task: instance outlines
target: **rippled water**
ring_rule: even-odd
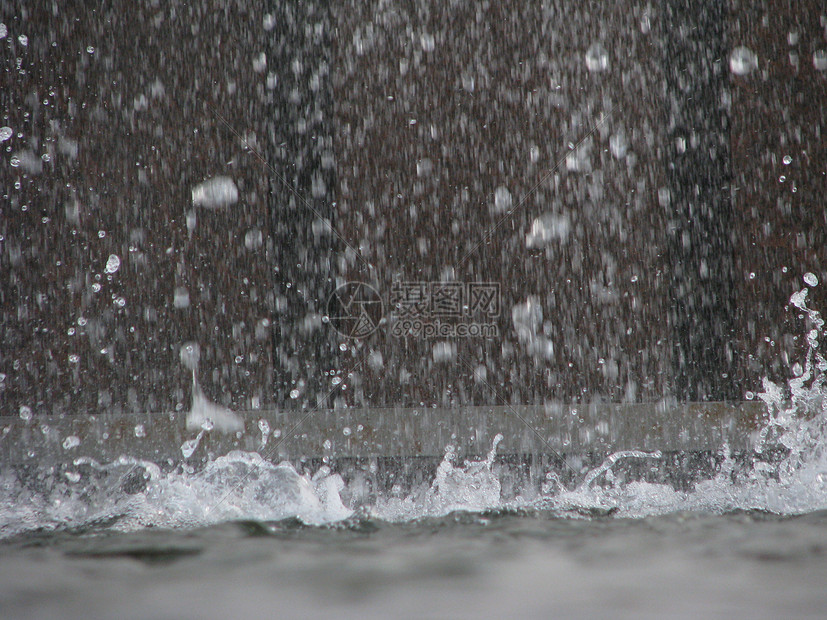
[[[486,459],[462,463],[451,445],[434,473],[417,486],[372,489],[356,472],[298,471],[289,463],[273,464],[255,453],[234,452],[216,459],[198,472],[183,464],[167,468],[125,457],[112,464],[77,458],[70,466],[31,471],[7,469],[0,474],[0,603],[6,617],[114,617],[131,618],[244,617],[252,614],[379,617],[548,616],[553,612],[582,617],[711,614],[738,617],[822,617],[827,604],[822,575],[827,574],[827,401],[824,383],[827,363],[819,351],[824,325],[819,313],[807,307],[807,288],[789,300],[807,322],[805,358],[793,366],[794,376],[785,387],[765,381],[759,397],[768,405],[768,423],[757,438],[752,459],[737,466],[724,445],[716,474],[685,489],[615,476],[620,463],[647,458],[657,468],[659,453],[618,452],[566,485],[552,471],[521,482],[514,469],[497,459],[497,438]],[[771,451],[783,458],[763,458]]]
[[[359,617],[656,617],[723,616],[741,618],[822,617],[827,602],[823,579],[827,566],[827,512],[815,512],[796,517],[738,511],[720,515],[689,513],[631,519],[577,512],[503,511],[464,512],[394,524],[366,517],[351,518],[330,526],[307,526],[295,519],[274,522],[240,521],[186,530],[146,530],[116,535],[103,525],[49,535],[29,533],[0,545],[0,595],[5,617],[48,618],[116,617],[120,618]]]

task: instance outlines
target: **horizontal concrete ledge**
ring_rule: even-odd
[[[192,454],[186,459],[181,447],[200,433],[186,429],[187,412],[160,414],[129,414],[86,416],[36,416],[27,421],[16,417],[0,417],[0,465],[68,463],[82,456],[108,463],[124,455],[157,463],[198,462],[236,450],[255,451],[271,461],[323,458],[404,457],[440,457],[451,442],[461,456],[482,455],[490,450],[495,435],[503,434],[498,454],[544,455],[612,452],[617,450],[716,451],[726,442],[734,451],[748,449],[765,410],[762,402],[704,403],[679,403],[516,406],[484,406],[445,408],[364,408],[293,411],[260,410],[240,412],[246,430],[236,433],[204,432]]]

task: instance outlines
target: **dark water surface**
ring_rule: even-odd
[[[827,609],[827,511],[784,517],[762,512],[734,512],[725,514],[681,513],[637,519],[619,518],[608,514],[562,513],[539,510],[460,513],[397,524],[357,517],[329,526],[307,526],[294,519],[277,522],[241,521],[194,529],[146,529],[131,533],[112,532],[111,523],[75,531],[33,532],[0,542],[0,604],[3,618],[209,618],[280,617],[325,618],[582,617],[713,617],[752,618],[823,617]]]

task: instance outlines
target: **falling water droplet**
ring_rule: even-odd
[[[235,183],[230,177],[224,176],[216,176],[197,185],[192,189],[192,204],[208,208],[218,208],[228,206],[237,202],[239,197],[238,189]]]
[[[176,308],[188,308],[190,305],[190,296],[188,290],[184,287],[177,287],[174,289],[173,302],[173,306]]]
[[[737,75],[746,75],[750,73],[758,67],[758,57],[753,51],[748,48],[743,46],[739,46],[734,49],[730,56],[730,70]]]
[[[503,213],[509,210],[513,203],[512,196],[509,190],[504,186],[498,186],[494,193],[494,211],[497,213]]]
[[[197,448],[203,436],[205,431],[201,430],[195,438],[185,441],[180,448],[183,455],[185,459],[190,458]]]
[[[590,72],[603,72],[609,69],[609,55],[607,50],[599,43],[593,43],[588,49],[585,55],[585,59],[587,68]]]
[[[245,235],[245,245],[249,250],[253,250],[261,247],[263,243],[263,235],[261,230],[256,228],[248,231]]]
[[[105,268],[105,273],[110,274],[116,273],[119,269],[121,262],[117,255],[111,254],[108,258]]]

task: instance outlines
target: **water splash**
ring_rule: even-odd
[[[75,458],[67,468],[51,467],[35,471],[5,469],[0,472],[0,538],[34,530],[77,527],[88,523],[105,523],[119,531],[148,527],[188,527],[235,519],[271,521],[292,517],[313,524],[329,523],[361,514],[394,522],[464,512],[519,508],[550,510],[574,516],[614,514],[627,517],[641,517],[681,511],[725,512],[740,509],[795,514],[827,509],[827,361],[820,349],[825,323],[819,312],[808,306],[808,287],[793,294],[789,303],[806,323],[804,338],[807,349],[786,385],[763,379],[763,391],[756,396],[767,405],[767,422],[756,436],[752,460],[738,461],[726,445],[721,446],[716,473],[686,489],[640,480],[629,481],[614,471],[630,459],[651,459],[651,470],[659,467],[660,452],[623,451],[608,455],[597,467],[578,471],[579,484],[569,489],[554,471],[535,472],[528,480],[516,468],[497,462],[497,448],[503,435],[496,435],[485,459],[458,462],[458,446],[449,444],[430,482],[360,493],[360,476],[352,476],[348,483],[325,463],[314,472],[301,473],[288,463],[273,464],[254,452],[232,452],[210,462],[199,472],[185,462],[216,422],[213,415],[203,416],[197,436],[182,444],[182,462],[162,469],[157,464],[124,457],[103,465],[85,457]],[[182,352],[194,373],[198,363],[194,348]],[[272,431],[259,423],[262,448]],[[195,384],[193,410],[203,407]],[[805,283],[812,287],[819,284],[816,277],[807,273]]]

